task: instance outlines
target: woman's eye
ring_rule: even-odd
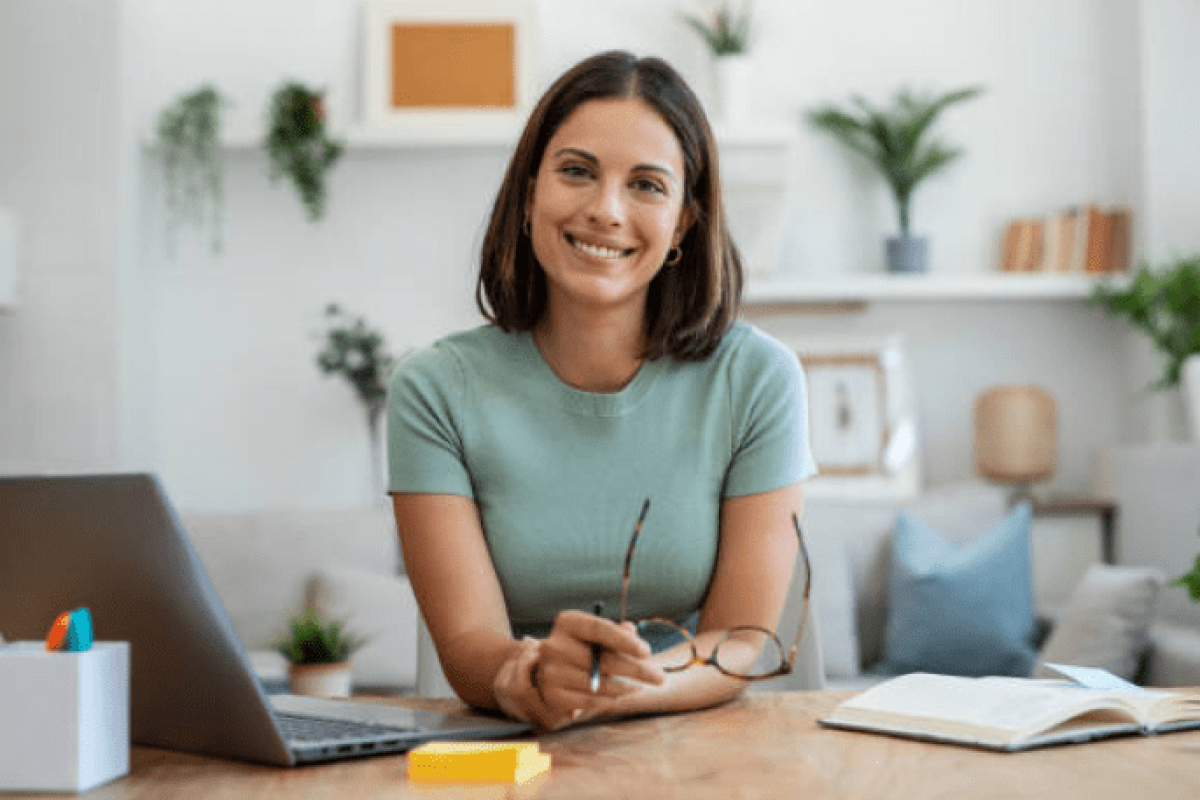
[[[591,176],[591,171],[586,166],[575,164],[567,164],[560,167],[560,173],[571,178],[584,178]]]
[[[639,191],[660,194],[665,194],[666,191],[662,184],[654,180],[646,178],[641,178],[634,181],[634,188]]]

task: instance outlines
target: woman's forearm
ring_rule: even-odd
[[[640,690],[616,699],[599,717],[604,718],[616,718],[635,715],[684,711],[708,707],[725,702],[739,695],[746,689],[748,682],[728,677],[712,666],[694,665],[679,672],[668,673],[666,682],[657,686],[644,684]],[[721,634],[717,632],[696,636],[696,649],[701,654],[709,654]],[[652,659],[664,664],[679,660],[676,653],[655,655]],[[756,654],[741,654],[739,662],[747,658],[752,664]]]
[[[501,667],[521,647],[520,642],[500,633],[486,629],[461,634],[446,643],[444,655],[439,652],[444,673],[448,682],[462,701],[474,707],[493,709],[499,708],[493,689],[495,678]]]

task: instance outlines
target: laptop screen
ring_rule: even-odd
[[[0,631],[7,640],[43,640],[58,613],[83,606],[90,608],[96,641],[130,641],[131,738],[134,743],[277,764],[290,764],[293,760],[275,725],[244,648],[157,478],[149,474],[0,477]]]

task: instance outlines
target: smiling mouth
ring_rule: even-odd
[[[583,242],[569,233],[564,233],[565,239],[572,247],[591,257],[609,260],[614,260],[626,257],[634,253],[636,248],[618,249]]]

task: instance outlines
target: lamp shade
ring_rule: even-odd
[[[976,472],[989,480],[1006,483],[1026,484],[1047,479],[1053,475],[1056,467],[1057,436],[1056,429],[1056,402],[1048,392],[1035,386],[1021,385],[1005,385],[991,388],[977,397],[974,410]]]

